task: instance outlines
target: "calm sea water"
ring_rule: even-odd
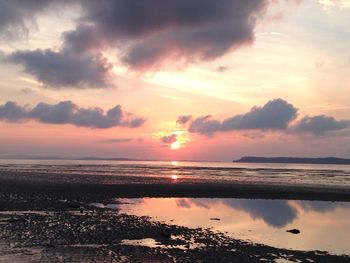
[[[90,161],[62,160],[0,160],[0,171],[18,171],[27,172],[33,174],[54,174],[64,180],[73,180],[75,175],[89,175],[94,176],[95,180],[100,180],[105,183],[111,183],[126,180],[137,182],[144,182],[144,180],[155,181],[160,181],[164,179],[170,179],[195,182],[235,182],[246,183],[294,185],[321,186],[350,188],[350,165],[324,165],[302,164],[270,164],[248,163],[203,162],[187,162],[145,161]]]

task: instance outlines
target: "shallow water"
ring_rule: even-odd
[[[103,183],[117,183],[126,181],[132,183],[147,183],[167,181],[199,183],[222,182],[235,182],[253,184],[262,184],[316,186],[335,187],[350,188],[350,165],[326,165],[304,164],[269,164],[247,163],[203,162],[180,162],[150,161],[87,161],[65,160],[0,160],[0,172],[5,173],[8,171],[15,172],[17,171],[26,173],[31,176],[36,176],[36,174],[44,174],[48,179],[63,181],[75,181],[78,175],[82,175],[87,176],[87,182],[90,175],[92,181]]]
[[[215,198],[211,199],[201,198],[144,198],[140,199],[115,199],[122,204],[106,205],[110,208],[119,208],[122,212],[139,216],[149,216],[156,220],[164,221],[168,223],[186,226],[193,228],[199,227],[206,228],[211,228],[215,231],[225,232],[232,237],[258,243],[270,245],[275,247],[302,250],[318,250],[325,251],[335,254],[345,254],[350,255],[350,203],[338,202],[271,200],[225,199]],[[296,235],[286,232],[287,229],[298,228],[302,232]]]

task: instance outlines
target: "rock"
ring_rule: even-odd
[[[68,208],[71,209],[79,209],[80,208],[80,204],[72,203],[68,205]]]
[[[210,218],[210,220],[220,221],[222,219],[218,218]]]
[[[6,220],[5,221],[5,222],[10,223],[17,223],[23,221],[19,218],[10,218]]]
[[[299,234],[300,232],[300,230],[296,229],[292,229],[285,231],[293,234]]]
[[[171,233],[169,232],[163,232],[159,235],[163,238],[166,239],[171,239]]]

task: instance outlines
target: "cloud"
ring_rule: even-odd
[[[22,88],[21,91],[22,93],[27,95],[30,94],[35,93],[35,90],[31,89],[32,88],[24,87],[26,88]]]
[[[268,102],[262,107],[253,107],[250,111],[245,114],[233,116],[222,121],[214,120],[211,115],[202,116],[195,119],[191,122],[188,128],[189,132],[210,135],[217,132],[220,132],[236,130],[285,130],[290,122],[294,120],[297,116],[298,109],[284,100],[280,99],[275,99]]]
[[[278,130],[293,134],[309,134],[318,136],[338,131],[350,129],[350,120],[337,120],[333,117],[324,115],[312,116],[306,116],[294,122],[294,121],[298,115],[298,109],[283,99],[274,99],[267,102],[263,107],[254,107],[247,113],[227,118],[222,121],[214,119],[212,115],[206,115],[198,117],[194,119],[192,117],[181,119],[190,115],[179,116],[177,122],[184,125],[189,123],[187,128],[190,133],[197,133],[210,136],[217,132],[238,131],[250,131],[241,135],[252,138],[261,137],[265,134],[261,133],[267,130]],[[250,132],[258,132],[253,134]]]
[[[122,54],[121,59],[124,63],[136,69],[147,68],[166,62],[175,57],[180,61],[190,62],[194,61],[215,59],[236,48],[253,43],[254,39],[254,31],[257,21],[265,12],[270,2],[266,0],[253,0],[249,1],[241,0],[152,0],[145,1],[133,0],[117,0],[113,1],[105,0],[100,1],[90,0],[81,1],[82,15],[76,29],[65,34],[65,43],[67,47],[85,51],[98,48],[102,45],[107,45],[113,48],[117,46],[121,47]]]
[[[261,18],[272,1],[266,0],[150,0],[146,1],[132,0],[103,0],[99,1],[91,0],[30,0],[26,1],[16,0],[10,1],[0,0],[0,32],[21,30],[28,31],[28,23],[35,22],[36,16],[54,5],[66,6],[70,4],[79,4],[81,12],[76,25],[75,29],[64,33],[62,46],[59,51],[47,50],[21,51],[13,53],[8,57],[8,61],[23,66],[25,72],[32,75],[46,86],[53,88],[71,87],[86,88],[108,86],[107,80],[112,66],[101,54],[102,50],[109,49],[118,49],[120,55],[119,59],[128,66],[137,70],[150,70],[166,64],[178,64],[216,59],[233,50],[253,43],[255,26]]]
[[[0,37],[6,37],[15,38],[23,36],[28,34],[30,28],[34,27],[36,23],[35,19],[37,15],[41,13],[51,6],[51,7],[55,4],[60,5],[64,5],[72,3],[77,3],[81,0],[16,0],[0,0]]]
[[[161,141],[164,143],[169,144],[171,144],[177,141],[177,135],[175,134],[171,134],[166,136],[161,137]]]
[[[98,54],[94,56],[84,54],[84,55],[66,51],[62,51],[56,52],[48,49],[46,50],[40,50],[39,49],[32,51],[17,51],[7,56],[6,61],[23,66],[25,72],[36,77],[41,82],[48,87],[52,88],[73,87],[81,88],[96,87],[104,87],[108,86],[108,78],[112,67],[102,55]]]
[[[56,104],[39,103],[34,108],[30,108],[27,106],[21,106],[13,102],[8,102],[3,105],[0,105],[0,120],[11,122],[19,122],[33,120],[43,123],[52,124],[70,124],[81,127],[85,127],[102,129],[120,126],[134,128],[141,126],[145,121],[145,119],[139,118],[129,119],[131,118],[125,118],[124,114],[120,105],[114,107],[105,112],[100,108],[82,108],[70,101],[63,101]]]
[[[48,1],[41,1],[31,0],[25,1],[13,0],[9,1],[5,0],[0,0],[0,34],[3,36],[10,36],[16,34],[20,34],[27,33],[27,27],[29,22],[32,21],[34,15],[43,9],[47,5]]]
[[[337,120],[334,118],[329,116],[323,115],[319,115],[317,116],[312,116],[314,117],[307,116],[303,118],[294,125],[291,129],[291,130],[295,132],[306,133],[310,133],[316,135],[321,135],[329,132],[342,130],[350,128],[350,120]]]
[[[350,2],[347,0],[318,0],[319,3],[324,6],[325,9],[331,8],[335,8],[335,7],[343,9],[349,9],[350,7]]]
[[[192,115],[180,115],[177,120],[176,123],[182,125],[184,125],[190,121],[192,117]]]
[[[8,102],[3,105],[0,106],[0,120],[3,120],[11,122],[17,122],[24,119],[25,118],[27,114],[27,110],[26,106],[20,106],[15,103],[15,102]]]
[[[228,66],[220,66],[216,68],[216,71],[220,73],[223,73],[230,69]]]
[[[22,66],[25,73],[32,75],[46,87],[56,89],[72,87],[77,88],[100,88],[112,86],[109,82],[112,66],[102,54],[98,51],[91,53],[85,53],[78,49],[81,47],[71,47],[63,45],[59,51],[54,51],[49,49],[43,50],[30,50],[18,51],[11,54],[3,55],[5,61],[13,64],[17,64]],[[61,1],[53,0],[13,0],[9,1],[5,0],[0,0],[0,35],[15,35],[21,33],[27,33],[30,24],[35,24],[35,20],[36,16],[50,7],[61,8],[70,4],[81,4],[85,1],[77,0],[65,0]],[[84,39],[87,43],[91,43],[92,39]]]
[[[131,138],[112,138],[114,139],[109,139],[101,141],[104,143],[119,143],[130,142],[134,140]]]

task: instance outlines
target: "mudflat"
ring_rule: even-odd
[[[91,175],[73,173],[64,175],[52,172],[48,173],[43,172],[39,173],[11,170],[13,171],[0,171],[0,179],[1,187],[4,191],[31,192],[39,192],[47,194],[53,194],[58,195],[62,194],[93,199],[99,197],[131,198],[148,197],[205,197],[212,198],[219,197],[223,198],[282,199],[305,200],[340,201],[350,201],[350,189],[347,185],[343,186],[319,186],[270,184],[243,182],[245,183],[201,180],[163,178],[138,176],[134,176],[102,175],[101,174]]]
[[[121,213],[117,210],[92,206],[92,202],[109,203],[115,198],[124,197],[190,195],[197,196],[220,195],[225,188],[221,185],[212,186],[204,185],[188,185],[179,183],[147,184],[142,183],[134,184],[99,184],[78,179],[85,183],[66,183],[53,180],[33,180],[27,176],[25,180],[12,177],[0,176],[0,262],[159,262],[263,262],[275,262],[275,260],[289,260],[287,262],[350,262],[350,256],[331,255],[326,252],[316,251],[300,251],[281,249],[231,238],[223,233],[214,232],[209,229],[198,228],[194,229],[155,221],[147,217],[138,217]],[[330,198],[346,199],[348,192],[327,192],[317,192]],[[226,194],[232,193],[234,187],[230,186],[227,190]],[[244,189],[244,196],[254,189]]]

